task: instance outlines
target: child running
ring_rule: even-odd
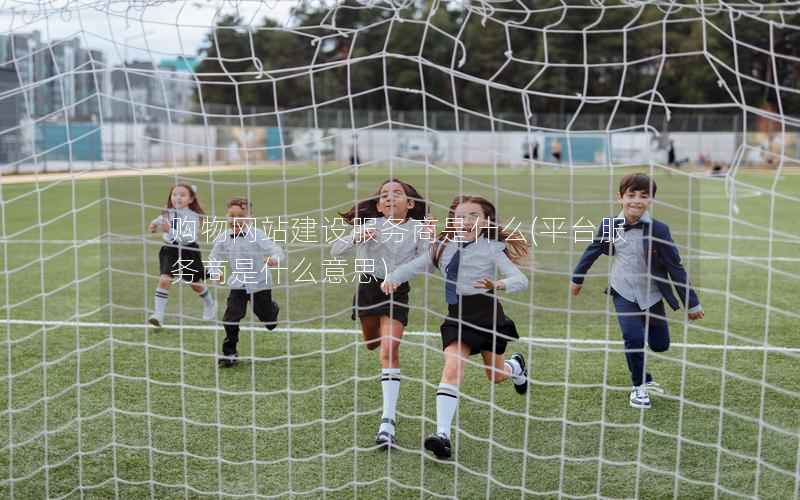
[[[383,181],[373,197],[359,203],[347,212],[340,214],[347,223],[356,226],[351,234],[333,242],[331,252],[332,256],[339,256],[356,249],[356,257],[361,262],[371,263],[372,272],[360,272],[356,291],[353,301],[353,321],[358,316],[361,323],[363,338],[368,349],[372,350],[380,346],[381,380],[383,399],[383,409],[380,426],[375,440],[380,447],[387,448],[396,444],[396,407],[399,394],[400,382],[399,347],[408,319],[410,285],[404,282],[395,289],[388,299],[380,288],[380,284],[388,273],[418,256],[426,254],[433,236],[425,220],[427,205],[413,186],[396,179]]]
[[[666,224],[651,217],[648,210],[657,189],[655,181],[642,172],[624,176],[620,182],[617,197],[622,209],[616,219],[605,218],[595,239],[586,249],[573,272],[570,291],[575,297],[580,293],[586,274],[600,254],[613,255],[607,292],[612,296],[625,346],[625,353],[633,387],[629,397],[629,405],[635,408],[646,409],[651,407],[649,392],[660,394],[665,392],[646,369],[644,348],[645,339],[654,352],[668,351],[670,340],[663,299],[675,310],[681,307],[672,290],[673,284],[688,310],[688,319],[695,320],[703,318],[704,314],[698,298],[689,282],[676,245]]]
[[[202,223],[203,210],[193,187],[183,182],[170,187],[165,210],[149,224],[148,229],[151,233],[163,231],[162,239],[165,243],[159,251],[159,260],[160,276],[155,295],[155,309],[148,319],[149,323],[159,329],[164,323],[170,285],[174,281],[184,281],[199,295],[203,302],[203,320],[213,320],[216,312],[215,303],[207,287],[202,283],[205,277],[205,273],[201,253],[196,239]]]
[[[278,304],[272,300],[272,279],[269,268],[279,266],[286,258],[284,251],[260,229],[256,228],[250,210],[251,203],[246,198],[234,198],[227,203],[227,211],[229,232],[214,244],[209,261],[209,274],[213,280],[223,280],[221,265],[227,261],[230,273],[227,282],[230,289],[223,321],[226,337],[222,346],[223,355],[218,359],[218,366],[225,368],[235,366],[238,362],[239,322],[245,317],[248,303],[252,301],[253,312],[265,325],[268,330],[276,329],[279,310]]]
[[[440,327],[445,361],[436,397],[437,431],[425,440],[424,447],[440,458],[451,458],[451,425],[458,405],[459,387],[463,379],[463,363],[469,356],[480,353],[483,359],[486,377],[497,384],[511,377],[516,393],[526,394],[528,385],[526,364],[522,353],[514,353],[507,361],[504,357],[508,341],[519,338],[515,323],[506,316],[494,290],[521,291],[528,287],[528,278],[514,265],[528,256],[527,243],[521,238],[511,238],[512,233],[497,223],[495,207],[486,199],[478,196],[459,196],[452,201],[446,225],[429,252],[396,269],[387,276],[381,287],[386,294],[397,289],[399,283],[407,282],[416,274],[438,268],[445,278],[445,295],[449,313]],[[496,279],[498,269],[505,278]]]

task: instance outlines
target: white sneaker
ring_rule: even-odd
[[[164,319],[163,315],[158,315],[154,313],[148,319],[148,323],[159,329],[163,326],[164,320]]]
[[[203,320],[210,321],[214,320],[216,317],[216,303],[212,297],[209,303],[204,302],[203,309]]]
[[[665,389],[656,382],[651,380],[651,381],[646,383],[646,388],[648,393],[653,393],[657,395],[663,395],[666,393]]]
[[[651,406],[650,399],[645,386],[635,386],[631,392],[629,398],[629,402],[631,407],[643,409],[649,409]]]

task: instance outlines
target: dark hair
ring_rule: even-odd
[[[482,228],[479,236],[483,236],[488,239],[507,243],[505,252],[512,262],[518,263],[528,256],[529,251],[527,242],[523,239],[508,239],[515,233],[497,223],[496,210],[493,204],[482,196],[462,195],[454,198],[450,206],[447,219],[452,223],[455,218],[455,210],[460,204],[469,202],[478,204],[481,208],[484,216],[487,220],[486,226]],[[440,259],[445,247],[456,230],[446,222],[445,228],[439,234],[435,243],[431,247],[433,264],[438,267]]]
[[[620,197],[628,191],[643,191],[649,193],[651,197],[655,197],[657,189],[657,186],[654,180],[644,173],[634,173],[625,175],[620,181],[619,190]]]
[[[242,208],[245,212],[250,213],[252,205],[248,199],[243,197],[235,197],[230,199],[227,203],[226,207],[229,208],[235,206]]]
[[[175,189],[179,187],[182,187],[188,190],[189,193],[192,198],[192,202],[188,206],[193,212],[200,214],[205,214],[200,204],[195,191],[191,185],[184,183],[178,183],[171,187],[168,196],[166,206],[168,208],[174,208],[171,197]]]
[[[386,184],[394,182],[402,186],[407,197],[414,201],[414,205],[407,214],[408,218],[412,218],[418,220],[423,220],[427,215],[427,202],[424,200],[413,186],[398,179],[392,178],[384,181],[380,184],[374,195],[369,198],[358,203],[349,210],[338,214],[344,219],[346,223],[353,225],[356,218],[362,219],[375,218],[382,216],[377,207],[377,201],[379,200],[381,191]]]

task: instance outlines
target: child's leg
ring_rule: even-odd
[[[444,350],[445,362],[442,372],[441,383],[458,386],[463,380],[463,376],[464,370],[463,365],[469,357],[471,352],[470,346],[463,342],[451,342]]]
[[[266,327],[271,330],[275,328],[277,324],[277,318],[279,310],[278,304],[273,301],[271,295],[271,290],[263,290],[253,294],[253,309],[257,317],[263,322],[264,322]]]
[[[207,286],[203,283],[194,282],[189,285],[199,296],[203,302],[205,309],[214,308],[215,304],[212,296]],[[212,311],[208,311],[204,310],[204,319],[211,319],[207,317],[211,315]]]
[[[249,294],[244,290],[231,290],[227,300],[227,306],[223,318],[223,322],[226,333],[226,337],[223,343],[223,355],[229,356],[237,353],[237,347],[239,336],[239,323],[246,313],[246,309],[249,298]]]
[[[664,352],[668,350],[670,345],[670,341],[668,324],[666,320],[664,305],[663,301],[660,301],[649,309],[648,322],[647,338],[650,349],[655,352]]]
[[[515,353],[507,360],[503,354],[499,354],[489,351],[482,351],[481,354],[484,360],[485,372],[489,380],[495,383],[500,383],[510,378],[517,393],[521,395],[525,394],[528,388],[527,371],[524,358],[521,353]]]
[[[657,352],[664,352],[668,350],[670,345],[669,327],[665,317],[664,302],[660,301],[650,308],[646,316],[647,326],[645,333],[647,343],[652,351]],[[655,383],[651,384],[653,380],[651,375],[648,371],[648,359],[645,353],[643,364],[643,370],[645,373],[645,383],[648,384],[648,389],[660,394],[664,394],[664,389],[659,385]]]
[[[399,395],[400,383],[399,353],[400,343],[404,329],[402,322],[381,315],[380,321],[381,348],[380,359],[382,369],[381,374],[381,382],[383,401],[383,410],[379,432],[387,432],[394,435],[396,422],[396,406]]]
[[[377,348],[381,345],[380,336],[381,336],[380,325],[381,316],[366,316],[360,318],[362,329],[362,333],[366,348],[369,350],[373,350]]]
[[[399,368],[399,352],[400,344],[404,331],[404,326],[400,321],[392,319],[387,316],[380,316],[379,320],[380,344],[381,348],[380,356],[381,368]]]
[[[442,372],[441,381],[437,391],[436,403],[437,407],[437,433],[444,434],[449,438],[452,421],[458,405],[458,389],[463,377],[463,367],[465,360],[469,357],[471,350],[470,346],[462,342],[453,342],[444,349],[445,359],[445,364]]]
[[[205,278],[206,274],[202,261],[200,252],[191,248],[178,247],[178,260],[175,265],[180,265],[183,272],[181,278],[189,284],[193,291],[199,295],[204,304],[204,319],[213,319],[212,314],[212,310],[215,306],[213,299],[206,285],[202,282]]]
[[[171,275],[163,274],[159,278],[158,286],[155,292],[154,307],[154,315],[152,315],[160,321],[158,322],[163,322],[164,316],[168,301],[169,294],[168,293],[172,279]]]
[[[638,305],[625,299],[615,292],[613,296],[618,320],[622,333],[626,350],[625,354],[633,386],[640,386],[650,379],[649,374],[645,374],[644,363],[644,336],[645,332],[644,315]]]
[[[167,290],[170,288],[173,278],[171,275],[165,274],[161,274],[159,278],[159,282],[158,284],[159,288],[165,289]]]
[[[481,353],[484,363],[485,373],[488,379],[489,380],[495,383],[500,383],[511,377],[514,371],[512,365],[506,362],[504,355],[488,351],[482,351]]]

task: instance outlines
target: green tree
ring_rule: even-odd
[[[421,0],[400,10],[378,7],[367,8],[354,0],[348,0],[333,10],[301,4],[294,12],[289,30],[266,17],[254,30],[241,27],[242,19],[226,16],[208,36],[203,61],[198,68],[203,103],[250,106],[286,113],[306,109],[337,109],[415,111],[453,110],[455,106],[484,116],[522,112],[523,94],[527,93],[534,113],[572,113],[608,115],[615,109],[619,113],[665,115],[662,103],[687,105],[687,109],[672,109],[677,113],[692,113],[699,104],[730,103],[729,112],[738,113],[737,101],[757,106],[775,105],[778,99],[773,83],[776,79],[784,86],[795,88],[800,66],[780,54],[797,57],[800,43],[796,30],[775,28],[773,52],[768,49],[770,15],[731,17],[726,11],[702,13],[677,5],[604,3],[605,9],[565,5],[559,0],[539,0],[528,5],[538,13],[526,16],[524,10],[486,12],[479,3],[465,8],[428,0]],[[780,93],[786,114],[800,105],[796,92]],[[736,40],[766,49],[760,52],[730,41],[735,34]],[[735,101],[718,82],[722,79],[735,93]],[[734,54],[738,57],[739,73],[725,67],[734,67]],[[776,54],[777,75],[773,75],[773,58]]]

